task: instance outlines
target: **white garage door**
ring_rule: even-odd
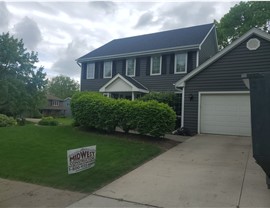
[[[250,99],[249,94],[201,94],[200,119],[200,132],[203,133],[221,134],[232,135],[250,136],[251,134],[250,106]]]

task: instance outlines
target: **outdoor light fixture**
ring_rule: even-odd
[[[191,93],[189,96],[189,100],[192,101],[193,99],[193,95]]]

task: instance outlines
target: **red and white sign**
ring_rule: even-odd
[[[94,167],[96,158],[96,146],[90,146],[88,147],[84,147],[76,149],[68,150],[67,153],[68,173],[68,174],[72,174]]]

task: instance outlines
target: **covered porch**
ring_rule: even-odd
[[[106,96],[111,97],[117,99],[123,98],[125,99],[134,100],[141,97],[144,94],[149,93],[148,89],[136,80],[134,78],[118,74],[110,80],[103,86],[100,88],[99,92],[103,93],[105,97]]]

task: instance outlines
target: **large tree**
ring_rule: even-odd
[[[28,52],[24,45],[23,41],[15,38],[8,33],[3,33],[0,37],[0,113],[15,116],[21,116],[25,113],[32,113],[37,110],[43,101],[44,95],[44,86],[47,84],[46,75],[43,71],[43,67],[36,68],[35,64],[39,62],[38,61],[37,53],[32,51],[33,52]]]
[[[74,93],[79,91],[79,83],[73,79],[70,78],[70,77],[62,75],[58,75],[60,76],[53,77],[50,81],[49,79],[48,88],[48,93],[60,98],[64,99],[68,97],[71,97]]]
[[[264,1],[249,1],[245,2],[241,2],[230,9],[229,13],[225,14],[221,19],[220,22],[216,22],[217,28],[218,40],[220,48],[225,47],[245,33],[252,28],[255,27],[259,28],[269,33],[270,13],[270,2]]]

